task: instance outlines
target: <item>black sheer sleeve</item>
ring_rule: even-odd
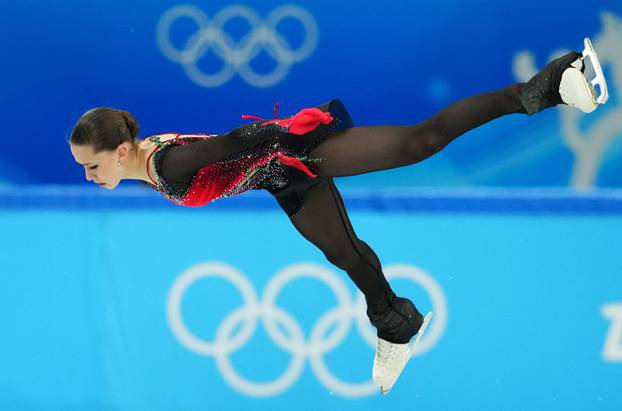
[[[273,123],[258,121],[235,129],[230,132],[183,145],[174,145],[169,147],[162,153],[159,170],[160,176],[172,182],[187,182],[194,176],[199,169],[213,163],[234,158],[254,150],[261,150],[270,145],[277,144],[288,152],[301,153],[309,146],[314,144],[320,136],[324,135],[334,128],[346,128],[352,126],[352,121],[343,104],[335,99],[316,108],[329,113],[340,119],[340,123],[319,124],[316,129],[305,134],[304,138],[299,135],[291,135],[288,131]]]
[[[271,124],[263,125],[259,123],[253,123],[223,134],[205,138],[188,144],[170,146],[162,155],[160,162],[160,175],[170,181],[187,181],[200,169],[210,164],[235,157],[249,151],[259,149],[263,146],[275,142],[280,133],[277,126]]]

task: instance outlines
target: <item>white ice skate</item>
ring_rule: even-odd
[[[561,79],[559,92],[563,101],[570,106],[574,106],[586,113],[590,113],[594,111],[599,104],[605,104],[609,98],[606,80],[600,63],[589,38],[585,38],[584,42],[585,47],[580,58],[572,64],[573,67],[567,68],[564,72]],[[592,73],[593,77],[590,81],[581,70],[586,63],[586,61],[590,63],[591,67],[586,67],[586,73]],[[598,85],[600,93],[595,90]]]
[[[379,386],[381,394],[385,395],[389,393],[395,383],[412,355],[420,339],[423,335],[432,316],[432,312],[429,312],[425,317],[423,322],[413,342],[402,344],[392,343],[378,337],[376,354],[374,360],[372,374],[373,381]]]

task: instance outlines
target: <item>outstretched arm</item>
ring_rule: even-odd
[[[160,167],[161,176],[169,180],[178,181],[185,181],[190,178],[200,169],[206,166],[258,148],[269,143],[276,138],[275,126],[254,123],[233,130],[224,134],[208,137],[200,141],[182,145],[175,145],[166,150],[161,160]]]
[[[261,150],[268,145],[279,145],[286,142],[278,139],[294,139],[288,142],[296,144],[297,136],[321,130],[320,125],[327,126],[332,123],[333,118],[328,111],[330,103],[318,108],[307,108],[288,118],[257,122],[240,127],[225,134],[206,138],[202,141],[171,147],[164,155],[161,161],[161,175],[170,180],[185,181],[193,175],[200,169],[210,164],[245,154],[251,151]]]

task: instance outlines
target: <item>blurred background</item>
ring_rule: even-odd
[[[67,1],[0,0],[0,116],[3,132],[0,156],[0,410],[324,410],[499,409],[622,410],[622,265],[618,243],[622,229],[622,105],[622,3],[618,0],[521,2],[439,0],[435,2],[275,1]],[[413,299],[422,312],[434,311],[435,317],[417,353],[388,397],[381,397],[370,382],[375,338],[365,316],[361,297],[348,278],[296,232],[268,193],[253,192],[195,209],[173,206],[152,190],[129,180],[112,192],[87,183],[66,142],[77,119],[92,107],[107,106],[129,110],[141,124],[140,138],[164,132],[221,133],[245,123],[242,113],[271,119],[276,101],[282,117],[338,97],[346,104],[356,125],[418,123],[457,99],[527,80],[551,59],[571,49],[582,51],[584,37],[591,37],[609,82],[610,102],[588,116],[565,106],[532,116],[510,115],[470,132],[424,163],[393,170],[337,179],[357,234],[375,249],[396,291]]]

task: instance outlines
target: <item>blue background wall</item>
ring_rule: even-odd
[[[617,89],[622,82],[622,3],[616,0],[579,1],[462,2],[451,0],[432,2],[331,2],[323,0],[293,4],[308,13],[317,30],[305,30],[296,17],[282,20],[277,30],[294,51],[304,42],[305,34],[317,33],[317,43],[306,59],[294,63],[283,80],[268,87],[256,87],[237,74],[217,87],[202,87],[192,80],[181,64],[167,58],[157,40],[157,27],[163,16],[186,3],[210,20],[231,5],[244,5],[262,20],[286,3],[271,1],[239,3],[222,2],[70,1],[41,2],[3,0],[0,4],[0,34],[5,40],[0,48],[0,109],[4,143],[0,155],[0,181],[6,183],[78,183],[84,175],[74,163],[64,140],[81,114],[94,106],[112,106],[130,110],[142,125],[142,136],[169,131],[221,133],[244,122],[239,116],[248,113],[271,118],[273,103],[280,100],[282,116],[339,96],[349,108],[357,124],[407,124],[420,121],[456,99],[499,88],[524,78],[563,49],[581,49],[585,35],[593,39],[611,83],[611,103],[593,115],[575,118],[561,110],[552,110],[533,118],[514,116],[490,124],[458,141],[423,166],[353,178],[339,184],[353,186],[404,185],[489,186],[620,186],[620,124],[608,117],[622,118]],[[583,137],[593,139],[606,128],[606,148],[583,173],[588,182],[571,182],[579,161],[566,142],[571,132],[562,128],[565,120],[577,126]],[[239,51],[252,26],[243,18],[225,18],[222,31],[230,37],[230,51]],[[183,49],[198,27],[189,17],[174,20],[168,37],[176,48]],[[196,55],[197,66],[206,73],[216,73],[226,59],[207,41]],[[247,60],[254,73],[269,74],[276,65],[267,48],[258,47]]]

